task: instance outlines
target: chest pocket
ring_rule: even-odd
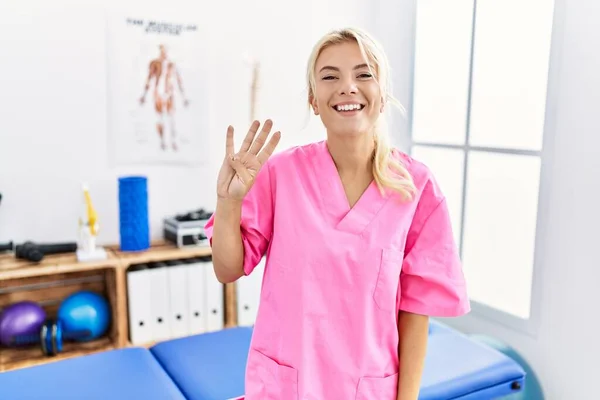
[[[381,252],[381,257],[379,261],[379,269],[373,294],[373,298],[378,308],[384,311],[396,311],[396,297],[399,291],[400,275],[402,269],[402,265],[404,253],[400,250],[389,248],[384,248]]]

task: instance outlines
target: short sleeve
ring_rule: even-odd
[[[466,285],[461,263],[453,235],[447,203],[444,197],[434,199],[430,198],[422,200],[423,204],[419,204],[407,237],[405,252],[400,281],[398,310],[436,317],[452,317],[464,315],[470,311],[470,305],[466,289]]]
[[[245,274],[249,275],[258,264],[266,252],[272,233],[273,209],[273,198],[271,187],[270,167],[268,161],[260,170],[256,177],[254,184],[245,197],[242,203],[241,220],[241,232],[244,249],[244,262],[243,269]],[[207,222],[204,227],[206,235],[212,247],[212,238],[214,223],[214,214]]]

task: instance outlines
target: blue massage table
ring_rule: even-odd
[[[240,327],[162,342],[149,349],[133,348],[110,351],[19,370],[0,373],[0,400],[60,399],[145,399],[228,400],[242,397],[244,393],[244,378],[247,354],[253,329]],[[504,354],[477,342],[439,322],[431,321],[430,334],[421,392],[419,400],[490,400],[521,391],[524,385],[525,375],[524,369]]]
[[[523,389],[525,381],[525,371],[520,365],[507,356],[491,348],[473,341],[469,337],[438,322],[431,320],[428,345],[419,400],[438,400],[442,399],[463,400],[489,400],[519,392]]]
[[[0,373],[0,400],[111,400],[115,399],[164,400],[186,400],[182,393],[151,353],[143,348],[125,348],[73,358],[32,367]]]
[[[192,400],[227,400],[242,396],[244,392],[245,368],[252,332],[251,328],[240,327],[168,341],[156,345],[149,350],[163,366],[183,393],[186,398]]]

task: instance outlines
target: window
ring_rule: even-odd
[[[504,0],[500,1],[466,0],[418,0],[417,5],[415,55],[411,125],[411,154],[431,168],[448,199],[456,239],[460,249],[472,301],[476,307],[523,320],[531,318],[534,263],[547,86],[554,4],[552,0]]]

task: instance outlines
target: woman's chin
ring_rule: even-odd
[[[328,129],[329,134],[338,137],[356,138],[368,135],[372,130],[372,126],[362,123],[336,123],[335,126]]]

